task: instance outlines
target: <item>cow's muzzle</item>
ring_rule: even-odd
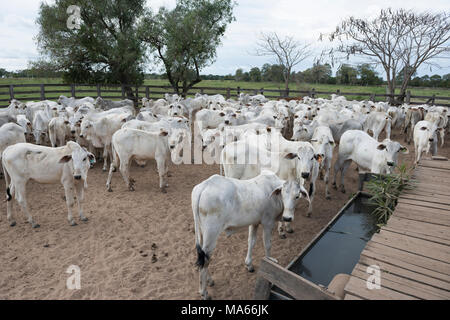
[[[287,222],[291,222],[292,221],[292,217],[283,217],[283,221]]]
[[[77,180],[80,180],[81,179],[81,175],[76,175],[73,177]]]
[[[432,142],[435,140],[432,138],[430,138],[429,141]]]
[[[387,162],[387,165],[393,167],[395,165],[394,162]]]
[[[310,174],[309,172],[304,172],[301,174],[302,178],[307,179],[309,178]]]

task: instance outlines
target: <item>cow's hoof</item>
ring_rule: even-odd
[[[14,222],[13,220],[10,224],[11,227],[14,227],[16,224],[15,220]]]
[[[326,200],[331,200],[331,196],[330,195],[326,195],[325,199],[326,197]]]
[[[161,192],[163,193],[167,193],[167,192],[166,188],[161,188]]]
[[[69,225],[72,226],[77,226],[77,223],[73,220],[71,221],[69,221]]]
[[[336,183],[333,183],[332,185],[333,189],[337,190],[337,186]]]
[[[286,232],[291,234],[295,232],[294,231],[292,228],[286,228]]]
[[[307,215],[308,218],[310,218],[312,213],[310,212],[308,212]]]
[[[40,227],[40,225],[36,223],[34,223],[33,225],[32,223],[32,228],[36,228],[35,229]]]
[[[172,177],[171,173],[168,172],[167,175],[167,177]]]
[[[208,285],[209,287],[213,287],[215,284],[214,279],[213,281],[212,279],[208,281]]]
[[[111,187],[107,187],[107,191],[109,192],[113,192],[112,188]]]
[[[113,168],[113,172],[116,172],[118,170],[115,168]]]
[[[87,217],[83,217],[82,216],[81,221],[87,222],[88,220],[88,218]]]
[[[253,273],[255,270],[252,264],[251,266],[247,266],[247,268],[248,272]]]
[[[107,170],[107,169],[103,167],[102,170],[104,172],[108,171]]]
[[[279,234],[280,239],[286,239],[287,238],[286,234],[282,233],[284,234]]]
[[[212,297],[207,294],[203,295],[202,296],[202,300],[213,300],[210,298]]]

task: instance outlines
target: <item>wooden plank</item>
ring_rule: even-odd
[[[419,299],[432,300],[441,300],[450,298],[450,292],[440,289],[436,288],[405,278],[397,276],[385,271],[380,268],[380,274],[381,286],[406,294]],[[367,280],[370,275],[366,271],[367,266],[357,264],[352,272],[352,276],[355,276],[363,280]]]
[[[450,246],[450,240],[440,238],[420,233],[412,232],[408,230],[386,227],[387,226],[383,227],[383,230],[401,235],[412,237],[419,239],[437,243],[443,245]]]
[[[444,210],[450,210],[449,206],[444,204],[428,202],[419,201],[412,199],[399,199],[398,202],[400,204],[404,203],[422,207],[439,209]]]
[[[388,228],[407,231],[415,233],[422,234],[448,240],[450,241],[450,228],[448,227],[432,224],[424,222],[410,221],[411,220],[401,218],[393,215],[389,220],[386,226],[383,227],[383,229]]]
[[[446,205],[449,206],[449,211],[450,209],[450,197],[433,197],[421,195],[416,195],[405,193],[400,196],[399,199],[406,199],[420,201],[433,203]]]
[[[414,190],[409,190],[401,194],[408,194],[417,195],[430,196],[438,198],[447,199],[448,197],[448,195],[443,195],[435,192],[431,190],[418,190],[412,189]]]
[[[382,287],[379,289],[373,289],[371,290],[367,288],[366,281],[352,275],[344,290],[348,294],[350,294],[363,299],[378,300],[418,300],[417,298],[401,293],[392,290],[384,287]]]
[[[370,241],[362,252],[361,256],[365,255],[365,256],[374,258],[400,267],[404,269],[419,273],[438,279],[445,281],[450,282],[450,268],[448,263],[443,262],[424,257],[419,255],[394,248],[392,248]],[[376,253],[376,256],[372,255]]]
[[[400,235],[394,233],[381,230],[379,234],[374,234],[371,241],[391,247],[414,253],[437,260],[444,262],[450,261],[450,254],[449,247],[444,245],[419,239],[412,237]]]
[[[323,290],[315,284],[280,266],[267,258],[262,259],[258,272],[258,276],[260,276],[298,300],[339,300],[338,298]]]
[[[397,207],[393,215],[394,216],[412,220],[421,221],[434,224],[441,225],[449,227],[450,223],[449,218],[443,214],[435,212],[428,212],[424,210],[418,210],[412,209],[409,211],[403,207]]]
[[[351,294],[346,294],[344,298],[344,300],[363,300],[362,298],[355,296]]]

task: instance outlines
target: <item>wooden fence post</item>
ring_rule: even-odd
[[[286,98],[289,97],[289,91],[290,91],[288,87],[285,91],[285,96]]]
[[[122,93],[121,91],[122,97],[122,99],[125,99],[125,87],[123,83],[121,86]]]
[[[315,92],[315,88],[312,88],[310,92],[310,96],[311,98],[315,98],[315,94],[316,96]]]
[[[239,86],[237,88],[237,96],[239,99],[240,92],[241,94],[240,90],[241,90]]]
[[[337,90],[336,94],[339,95],[340,95],[340,89],[337,89]]]
[[[258,90],[256,89],[253,90],[255,96],[256,95],[258,94]]]
[[[264,95],[264,88],[261,88],[260,90],[260,94]]]
[[[101,95],[101,89],[100,84],[98,84],[96,85],[97,89],[97,97],[100,97]]]
[[[369,101],[375,102],[375,94],[373,93],[371,94],[369,99],[371,100]]]
[[[149,99],[150,97],[150,90],[149,86],[146,86],[146,98]]]
[[[138,85],[136,85],[135,92],[136,97],[135,106],[138,106],[139,102],[139,89]]]
[[[227,100],[231,98],[230,88],[228,86],[226,96]]]
[[[408,104],[410,104],[411,98],[411,91],[409,90],[407,90],[406,95],[405,102]]]
[[[45,100],[45,88],[44,84],[41,84],[40,87],[40,97],[41,101]]]
[[[431,105],[435,105],[435,99],[436,95],[434,94],[433,93],[431,101]]]
[[[14,98],[14,86],[12,83],[9,87],[10,100],[13,100]]]
[[[75,84],[71,84],[71,96],[75,98],[76,94],[75,89]]]

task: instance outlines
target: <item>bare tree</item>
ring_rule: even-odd
[[[349,59],[350,56],[357,55],[367,57],[372,63],[381,64],[386,74],[387,88],[390,97],[389,102],[395,104],[403,101],[408,83],[411,77],[422,64],[436,65],[432,59],[450,52],[448,42],[450,38],[450,13],[416,13],[410,10],[400,9],[396,10],[388,9],[383,9],[377,17],[371,20],[351,17],[343,21],[337,26],[335,31],[328,35],[329,41],[339,41],[338,46],[329,52],[333,60],[344,58]],[[399,102],[394,99],[396,79],[397,73],[403,71],[403,79],[401,84]],[[323,40],[323,35],[319,38]]]
[[[289,86],[290,78],[293,67],[294,67],[307,58],[311,53],[310,46],[312,45],[308,43],[302,43],[289,36],[282,38],[276,33],[262,33],[261,34],[257,43],[257,47],[255,51],[255,55],[260,56],[274,56],[277,60],[278,64],[283,67],[283,75],[285,82],[285,89],[288,90]]]

